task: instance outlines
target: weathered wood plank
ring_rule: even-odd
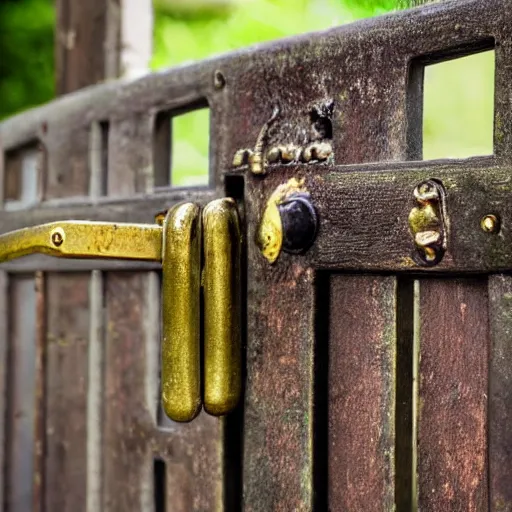
[[[110,168],[108,174],[108,188],[110,195],[127,196],[135,192],[144,193],[152,191],[154,181],[152,159],[152,136],[153,120],[151,115],[144,114],[140,115],[133,115],[127,119],[112,121],[110,125],[109,148],[109,156]]]
[[[320,165],[309,166],[307,171],[299,167],[272,167],[272,181],[266,178],[265,190],[261,191],[262,208],[273,189],[293,175],[303,177],[322,222],[314,247],[305,256],[307,264],[315,267],[354,270],[411,271],[431,272],[432,268],[419,267],[412,259],[414,244],[409,230],[408,217],[411,210],[416,205],[413,194],[414,188],[425,179],[434,177],[442,181],[446,190],[446,214],[452,228],[448,230],[447,251],[441,263],[433,268],[437,272],[453,272],[498,271],[512,267],[512,232],[507,229],[507,219],[512,218],[512,208],[508,199],[510,193],[509,178],[512,171],[508,166],[498,166],[494,158],[487,158],[456,162],[443,162],[433,165],[412,163],[328,168]],[[127,201],[101,201],[93,208],[94,202],[62,208],[55,206],[23,211],[16,216],[12,213],[2,213],[2,229],[12,229],[60,218],[70,218],[114,221],[153,222],[153,214],[176,200],[186,198],[205,201],[220,194],[214,191],[188,194],[179,193],[134,200],[132,209]],[[503,220],[499,237],[485,232],[480,227],[480,218],[489,213],[497,214]],[[259,222],[261,210],[254,214],[254,222]]]
[[[488,510],[487,425],[488,364],[489,350],[487,281],[483,279],[425,279],[420,281],[419,375],[417,467],[418,477],[418,509],[424,511],[456,511],[483,512]]]
[[[313,499],[312,478],[312,397],[313,393],[314,295],[313,271],[304,267],[297,262],[280,272],[268,266],[254,265],[249,268],[248,285],[251,298],[248,312],[247,381],[245,405],[244,467],[244,506],[247,511],[273,510],[278,511],[311,511]]]
[[[46,468],[46,510],[85,511],[86,507],[87,427],[87,404],[89,325],[89,274],[65,274],[55,273],[46,275],[47,285],[46,321],[47,333],[47,359]]]
[[[248,259],[247,286],[247,368],[244,422],[243,485],[243,505],[248,512],[265,510],[284,511],[310,511],[314,501],[313,478],[313,390],[315,323],[315,275],[302,258],[293,259],[285,255],[278,265],[272,266],[262,257],[253,241],[264,198],[277,183],[270,174],[264,182],[253,178],[246,184],[247,254]]]
[[[152,468],[149,454],[151,437],[144,425],[150,423],[145,406],[145,370],[146,360],[143,309],[141,302],[144,296],[143,288],[144,275],[110,272],[105,277],[106,332],[105,359],[104,426],[103,435],[103,507],[106,512],[121,511],[135,509],[145,511],[143,489],[151,495],[152,483],[150,479]]]
[[[401,164],[392,170],[371,172],[371,167],[354,172],[341,168],[313,173],[303,173],[296,167],[296,173],[305,177],[305,182],[321,220],[318,238],[308,255],[314,267],[356,270],[416,271],[459,272],[493,271],[512,267],[512,238],[506,224],[512,216],[512,209],[508,200],[511,169],[506,167],[480,167],[484,159],[478,165],[442,163],[434,167],[414,164]],[[415,187],[423,181],[434,177],[442,182],[446,191],[447,250],[442,262],[432,268],[418,266],[413,260],[414,245],[408,222],[409,213],[416,204],[413,194]],[[503,222],[500,235],[485,233],[480,227],[480,221],[489,212],[499,216]],[[281,181],[285,183],[289,170],[276,170],[272,174],[282,176]]]
[[[360,22],[316,34],[308,34],[234,53],[229,55],[121,84],[107,84],[3,123],[0,128],[7,150],[40,136],[41,125],[45,122],[49,128],[44,140],[50,150],[56,145],[68,146],[75,133],[92,122],[114,117],[119,118],[137,113],[177,108],[206,97],[211,105],[229,106],[229,121],[218,127],[223,145],[218,163],[218,174],[229,169],[234,151],[253,144],[262,125],[268,119],[279,90],[287,92],[278,97],[283,114],[290,121],[302,120],[307,123],[310,104],[330,98],[336,99],[334,133],[336,160],[345,162],[372,161],[374,155],[390,154],[392,160],[405,159],[406,147],[404,124],[408,68],[411,58],[439,53],[448,49],[462,49],[475,42],[494,39],[499,43],[498,52],[506,58],[510,39],[507,17],[510,7],[507,0],[490,0],[484,3],[473,0],[462,0],[431,5],[422,10],[407,11]],[[497,82],[497,103],[504,112],[509,104],[504,85],[508,82],[506,72]],[[358,116],[363,101],[372,108],[378,105],[386,117],[368,116],[363,123]],[[219,91],[214,89],[212,77],[215,69],[221,69],[231,87]],[[501,157],[504,153],[510,130],[506,117],[499,122]],[[69,25],[59,37],[64,41],[82,41]],[[248,103],[255,101],[261,108],[247,116]],[[76,60],[78,67],[89,69],[81,60]],[[76,48],[71,45],[68,54],[76,53]],[[55,137],[52,132],[53,127],[58,127]],[[65,165],[64,159],[54,164]],[[506,62],[499,55],[498,62]],[[277,131],[284,136],[284,128]]]
[[[219,192],[202,189],[182,190],[166,191],[151,196],[131,195],[122,199],[117,198],[99,200],[82,197],[68,201],[56,202],[49,201],[41,207],[13,212],[0,212],[0,233],[53,221],[70,219],[81,220],[93,220],[109,222],[130,222],[153,223],[155,213],[159,212],[180,201],[195,201],[203,204],[220,196]]]
[[[495,512],[508,512],[512,511],[512,432],[510,426],[512,422],[512,345],[511,341],[512,325],[512,278],[507,275],[498,275],[489,277],[489,308],[490,318],[491,348],[489,376],[489,475],[490,511]]]
[[[46,381],[47,341],[46,294],[46,279],[44,273],[38,270],[35,275],[36,309],[35,362],[35,395],[34,408],[35,412],[34,427],[35,431],[34,456],[34,481],[33,512],[44,512],[46,481],[45,463],[46,459],[46,400],[47,396]]]
[[[329,511],[393,510],[395,501],[395,380],[396,350],[396,279],[392,277],[335,275],[330,281],[329,390]]]
[[[8,453],[6,439],[6,433],[8,393],[8,376],[10,376],[9,367],[9,341],[10,341],[8,328],[9,316],[9,310],[8,306],[9,302],[8,279],[8,274],[0,270],[0,410],[2,413],[0,424],[0,460],[3,461],[0,470],[0,502],[5,508],[4,492],[5,494],[6,470],[7,463],[6,454]]]
[[[36,398],[35,394],[36,376],[36,296],[34,275],[11,277],[9,281],[9,296],[8,377],[8,388],[6,418],[6,455],[7,459],[6,472],[5,507],[8,512],[24,512],[32,509],[35,500],[34,487],[35,422],[36,418],[35,408]]]

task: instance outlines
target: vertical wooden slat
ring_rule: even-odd
[[[331,277],[330,290],[329,386],[329,509],[335,511],[390,510],[394,509],[395,493],[394,483],[395,471],[395,427],[396,295],[396,279],[391,277],[356,276],[339,275]]]
[[[35,364],[35,399],[34,404],[35,414],[34,473],[33,479],[34,483],[33,512],[43,512],[46,478],[45,469],[46,447],[46,367],[47,341],[45,299],[46,298],[45,275],[41,272],[36,272],[35,277],[36,309]]]
[[[489,301],[491,344],[491,351],[489,375],[489,475],[490,511],[495,512],[512,512],[512,361],[512,278],[507,275],[490,276],[489,283]]]
[[[6,452],[8,463],[6,470],[6,509],[10,512],[25,512],[32,509],[34,496],[33,481],[34,468],[35,422],[35,392],[36,376],[35,372],[36,362],[36,302],[35,281],[33,276],[12,276],[9,285],[9,302],[8,373],[8,400],[6,430]]]
[[[291,263],[284,272],[279,273],[262,258],[254,244],[249,243],[248,294],[250,298],[248,306],[247,372],[245,405],[244,468],[244,506],[247,511],[273,510],[278,511],[307,511],[313,508],[313,444],[312,427],[314,320],[315,291],[313,270],[302,266],[299,261]]]
[[[106,316],[106,345],[105,362],[106,366],[104,404],[104,507],[105,511],[122,511],[134,508],[138,510],[148,510],[141,507],[142,489],[148,485],[147,479],[151,474],[146,466],[152,462],[147,455],[148,446],[147,413],[144,406],[145,396],[145,374],[146,356],[144,348],[145,338],[142,300],[144,296],[143,283],[144,277],[141,273],[107,273],[105,286]]]
[[[482,512],[488,510],[487,431],[488,360],[489,354],[488,311],[487,283],[486,279],[446,279],[420,280],[419,382],[417,466],[418,476],[418,508],[423,511],[453,511]]]
[[[7,405],[8,401],[7,397],[9,368],[8,362],[9,346],[9,336],[8,329],[9,311],[8,306],[9,302],[8,289],[8,276],[6,272],[0,270],[0,415],[0,460],[3,462],[0,465],[0,506],[4,507],[4,496],[6,472],[5,473],[6,461],[6,433]]]
[[[87,459],[86,438],[87,384],[89,325],[89,274],[47,274],[47,285],[47,406],[46,428],[47,436],[46,479],[47,487],[46,510],[85,510],[86,500],[86,465]]]
[[[102,446],[102,409],[104,378],[104,288],[103,277],[101,271],[93,271],[91,277],[89,285],[89,304],[90,314],[89,337],[88,364],[87,411],[87,492],[86,508],[88,512],[96,512],[101,510],[102,470],[101,458]]]

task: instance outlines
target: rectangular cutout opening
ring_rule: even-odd
[[[90,129],[89,155],[90,175],[90,180],[89,193],[91,197],[107,196],[108,170],[108,155],[109,135],[110,123],[107,121],[93,122]]]
[[[413,489],[413,389],[414,315],[414,281],[409,278],[399,277],[397,281],[396,310],[396,332],[397,342],[396,375],[395,444],[395,501],[397,511],[412,510]]]
[[[154,142],[154,187],[174,187],[209,186],[209,180],[210,113],[206,99],[181,109],[158,113],[155,119]]]
[[[155,458],[153,467],[154,475],[154,512],[166,512],[166,465],[165,461],[159,458]]]
[[[41,177],[46,158],[44,146],[36,141],[20,148],[9,151],[5,153],[3,185],[4,193],[3,201],[6,210],[14,210],[24,208],[38,202],[41,196]]]
[[[409,104],[408,159],[413,160],[427,160],[451,158],[466,158],[475,156],[492,155],[494,151],[494,111],[495,59],[494,42],[487,40],[468,48],[453,49],[442,54],[420,58],[412,65],[409,83]]]

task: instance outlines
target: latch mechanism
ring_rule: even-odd
[[[413,258],[418,264],[426,266],[433,266],[439,263],[442,259],[446,250],[446,225],[445,202],[445,192],[442,183],[433,179],[429,179],[419,184],[414,190],[414,197],[417,204],[411,211],[409,215],[409,227],[414,240],[415,250],[413,254]]]
[[[175,206],[166,213],[162,222],[155,225],[82,221],[62,221],[31,227],[0,235],[0,263],[34,253],[39,253],[68,258],[99,258],[130,259],[162,262],[162,401],[166,414],[175,421],[190,421],[196,417],[203,404],[206,411],[213,415],[225,415],[237,405],[241,394],[242,382],[241,375],[240,274],[241,233],[236,205],[232,198],[212,201],[203,209],[195,203],[183,203]],[[203,339],[204,364],[201,372],[201,339]],[[201,311],[201,285],[203,289],[203,311]],[[203,316],[204,334],[200,333]]]

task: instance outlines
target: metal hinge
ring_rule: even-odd
[[[240,281],[241,228],[235,202],[231,199],[219,199],[211,202],[203,208],[194,203],[182,203],[159,215],[155,225],[80,221],[65,221],[46,224],[14,231],[0,236],[0,263],[34,253],[42,253],[65,258],[99,258],[130,259],[162,262],[162,401],[165,412],[172,420],[186,422],[195,418],[204,404],[205,411],[215,416],[227,414],[236,406],[240,398],[242,385],[241,368]],[[203,291],[203,308],[201,311],[201,286]],[[201,366],[201,352],[204,352],[204,362]],[[200,333],[203,322],[205,333]]]

